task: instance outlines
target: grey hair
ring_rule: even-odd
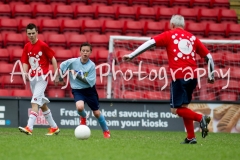
[[[175,25],[176,27],[180,27],[184,28],[185,24],[184,17],[180,15],[173,15],[170,21],[170,23]]]

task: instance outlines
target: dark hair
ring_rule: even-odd
[[[90,43],[86,42],[85,42],[81,44],[80,49],[81,52],[81,48],[84,46],[89,46],[90,47],[90,51],[92,51],[92,45]]]
[[[36,31],[38,31],[38,30],[35,24],[31,23],[29,23],[26,28],[26,32],[28,28],[29,29],[31,30],[35,28]]]

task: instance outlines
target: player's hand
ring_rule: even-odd
[[[123,57],[123,61],[131,61],[132,59],[132,57],[131,59],[129,55],[124,55]]]
[[[208,83],[213,84],[214,84],[215,80],[214,78],[209,79],[208,77]]]
[[[55,80],[54,81],[55,86],[57,86],[59,82],[59,76],[56,76]]]
[[[24,73],[24,74],[26,81],[29,81],[29,77],[28,73]]]

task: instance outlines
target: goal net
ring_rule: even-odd
[[[109,72],[107,80],[107,98],[120,99],[134,99],[165,100],[169,100],[170,94],[171,73],[168,66],[168,59],[166,50],[163,48],[154,47],[146,51],[134,59],[130,62],[122,62],[122,56],[130,53],[146,41],[150,39],[150,37],[141,37],[119,36],[110,36],[109,49],[109,57],[108,62]],[[212,55],[215,65],[215,83],[211,84],[207,83],[207,63],[197,55],[195,57],[198,65],[198,71],[201,76],[198,82],[198,85],[193,94],[193,100],[210,101],[234,101],[239,99],[240,83],[239,84],[240,76],[240,62],[240,41],[234,40],[201,40],[209,50]],[[181,58],[193,58],[194,55],[189,54],[190,55]]]

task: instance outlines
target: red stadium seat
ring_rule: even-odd
[[[211,0],[211,7],[214,8],[219,7],[229,9],[230,8],[230,4],[229,0]]]
[[[14,75],[12,79],[14,81],[11,81],[11,75],[4,75],[6,76],[2,76],[2,82],[1,80],[2,85],[2,88],[23,88],[21,89],[25,88],[25,86],[22,76],[18,75]]]
[[[89,32],[99,32],[100,34],[101,30],[101,26],[102,28],[100,21],[98,20],[88,20],[86,19],[82,21],[82,33]]]
[[[143,34],[143,26],[142,22],[136,21],[125,21],[124,23],[123,30],[123,34],[126,34],[130,32],[131,33],[136,33]]]
[[[43,16],[52,18],[53,17],[53,13],[51,5],[41,4],[37,4],[31,7],[34,7],[32,8],[33,12],[33,18],[40,17],[38,16]]]
[[[8,89],[0,89],[0,97],[4,97],[2,96],[8,97],[12,96],[12,91]]]
[[[152,0],[152,3],[150,0],[150,6],[165,6],[169,7],[170,6],[170,2],[172,1],[168,0]]]
[[[65,48],[66,48],[67,44],[66,39],[64,34],[50,34],[46,37],[46,41],[49,46],[61,46]]]
[[[145,99],[144,92],[140,91],[125,91],[123,95],[123,98],[126,99]]]
[[[229,22],[238,23],[238,18],[235,10],[231,9],[221,9],[219,12],[219,21],[218,19],[219,23],[225,22],[223,21]]]
[[[55,55],[54,55],[58,61],[63,61],[74,57],[72,51],[70,50],[59,50],[61,49],[55,51]]]
[[[12,17],[16,17],[15,18],[18,16],[25,16],[31,18],[32,16],[32,9],[30,5],[26,4],[15,4],[17,5],[13,5],[12,10]]]
[[[97,75],[96,80],[96,88],[98,89],[102,89],[106,87],[107,85],[107,78],[105,77],[102,78],[102,82],[99,75],[98,77]]]
[[[18,26],[17,21],[18,20],[14,19],[2,18],[4,19],[0,19],[0,31],[12,31],[17,32],[18,30],[17,31]]]
[[[145,22],[144,27],[143,34],[146,35],[151,34],[155,35],[159,34],[165,30],[165,23],[161,22]]]
[[[239,61],[240,57],[239,51],[238,53],[225,52],[224,57],[224,65],[228,65],[235,66],[239,65]]]
[[[0,65],[3,67],[0,67],[0,75],[10,75],[8,74],[12,73],[13,68],[13,64],[4,64],[4,68],[3,65]],[[3,63],[0,63],[1,64]]]
[[[149,80],[149,79],[147,76],[146,78],[142,80],[136,79],[135,84],[136,85],[135,89],[140,90],[146,91],[150,91],[154,90],[154,85],[155,87],[154,81]]]
[[[22,55],[23,49],[21,48],[17,48],[15,49],[11,49],[9,50],[10,58],[10,62],[14,62],[18,60],[20,60],[20,59]]]
[[[214,52],[212,53],[211,54],[213,58],[214,62],[215,65],[222,66],[224,63],[223,59],[224,61],[224,53],[222,52]]]
[[[53,10],[53,16],[54,18],[61,17],[66,17],[73,18],[74,16],[74,11],[72,7],[73,6],[67,5],[56,5]]]
[[[0,35],[0,48],[3,47],[3,38],[1,34]]]
[[[25,33],[26,30],[26,26],[30,23],[34,23],[38,28],[38,21],[36,19],[22,18],[18,20],[18,32],[23,32],[24,31]]]
[[[4,46],[6,47],[10,45],[22,46],[22,47],[24,46],[24,42],[22,34],[10,33],[6,33],[5,35],[4,42]]]
[[[103,47],[108,48],[109,42],[109,40],[107,36],[105,35],[89,34],[91,35],[86,35],[88,42],[94,47]]]
[[[210,8],[211,4],[211,0],[191,0],[190,3],[190,7],[201,7]]]
[[[199,100],[208,101],[216,101],[217,99],[217,97],[214,92],[209,92],[203,89],[201,89],[200,92]]]
[[[7,49],[3,48],[0,48],[0,57],[1,61],[4,61],[9,62],[10,58],[10,55]]]
[[[153,100],[169,100],[170,98],[170,93],[169,92],[159,91],[149,91],[145,92],[145,95],[146,99]]]
[[[158,53],[154,51],[145,51],[145,52],[138,56],[137,59],[138,62],[143,61],[143,64],[147,63],[150,64],[158,64],[161,59],[161,55]]]
[[[238,99],[238,94],[233,92],[221,92],[219,95],[220,102],[221,101],[237,101]]]
[[[95,15],[94,17],[97,19],[101,17],[108,17],[115,18],[115,12],[113,7],[111,6],[103,6],[99,5],[101,6],[96,6]]]
[[[227,27],[226,31],[226,35],[227,37],[234,36],[240,36],[240,24],[228,24]]]
[[[235,79],[239,81],[240,79],[239,65],[240,67],[239,63],[238,66],[231,66],[229,67],[231,71],[230,70],[231,74],[231,79]]]
[[[130,0],[131,4],[129,5],[139,5],[150,6],[152,0]]]
[[[190,7],[190,1],[188,0],[170,0],[171,6],[181,6],[179,7],[183,6]]]
[[[75,47],[80,47],[80,46],[83,42],[87,42],[86,36],[85,35],[75,34],[65,34],[67,42],[67,47],[69,48],[73,47],[77,46]]]
[[[1,16],[5,17],[9,17],[10,19],[11,15],[12,15],[10,6],[7,4],[0,4],[0,17],[3,17]]]
[[[41,33],[45,31],[52,31],[59,32],[60,30],[60,25],[58,20],[56,19],[41,19],[39,23],[39,32]]]
[[[107,63],[108,62],[108,58],[109,52],[107,49],[98,49],[98,51],[96,55],[96,62],[99,63]]]
[[[156,18],[156,13],[154,9],[155,8],[149,7],[138,7],[136,13],[136,20],[143,19],[150,19],[155,20]]]
[[[115,15],[116,19],[127,18],[129,18],[135,20],[136,16],[136,13],[133,7],[118,6],[116,9],[116,11]]]
[[[51,98],[65,98],[65,90],[61,89],[54,89],[52,88],[48,90],[47,93],[48,97]]]
[[[198,22],[205,21],[207,21],[218,22],[219,10],[220,9],[210,9],[200,8],[199,11],[198,18]]]
[[[193,34],[194,35],[199,36],[197,35],[205,36],[206,24],[202,23],[190,23],[186,24],[186,28],[185,26],[186,31],[187,31]]]
[[[102,33],[111,32],[117,32],[121,34],[122,33],[123,23],[122,21],[110,20],[106,20],[104,21],[103,22],[102,29]]]
[[[178,14],[182,15],[186,21],[188,20],[197,22],[199,9],[197,8],[179,8]]]
[[[107,98],[107,91],[104,89],[97,89],[97,91],[99,98]]]
[[[83,17],[87,17],[94,18],[94,12],[95,14],[94,8],[90,5],[83,5],[85,6],[81,5],[75,5],[77,6],[73,6],[74,10],[74,18]]]
[[[111,0],[112,2],[110,3],[115,4],[120,4],[131,5],[131,4],[130,0]]]
[[[177,12],[178,11],[174,8],[170,8],[158,7],[157,9],[156,18],[157,22],[159,20],[167,20],[171,19],[172,15],[175,15]]]
[[[17,97],[32,97],[32,93],[31,90],[19,89],[16,89],[12,90],[12,96]]]
[[[225,33],[226,29],[226,25],[215,23],[208,23],[206,26],[206,30],[205,34],[206,36],[217,35],[224,37],[226,36],[226,31]]]
[[[81,26],[80,21],[73,19],[65,19],[61,21],[61,24],[60,29],[61,33],[66,32],[75,32],[80,33],[81,31]]]

